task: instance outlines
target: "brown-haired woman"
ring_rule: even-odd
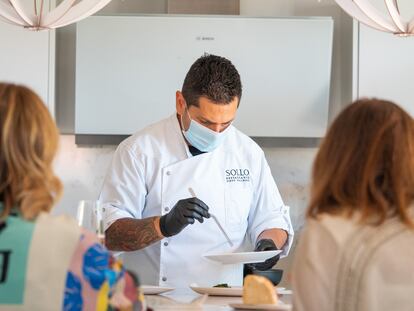
[[[53,217],[47,214],[59,198],[62,191],[62,186],[59,180],[53,173],[52,164],[58,145],[58,131],[47,109],[39,97],[28,88],[12,84],[0,83],[0,310],[105,310],[108,304],[110,288],[115,284],[122,287],[128,280],[123,278],[124,270],[117,262],[109,270],[109,255],[106,249],[100,245],[96,236],[79,228],[74,220],[64,217]],[[118,292],[111,299],[118,306],[131,306],[131,302],[124,299],[123,295]]]
[[[351,104],[339,115],[330,128],[322,144],[314,162],[311,192],[311,200],[307,215],[308,219],[297,248],[293,268],[294,310],[321,311],[351,311],[412,310],[414,303],[414,229],[413,207],[414,191],[414,121],[404,110],[391,102],[374,99],[364,99]]]

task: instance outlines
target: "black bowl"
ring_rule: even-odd
[[[261,276],[265,277],[270,280],[273,284],[275,286],[279,284],[281,282],[283,274],[283,270],[279,269],[272,269],[263,271],[255,270],[254,270],[250,273],[252,274]]]

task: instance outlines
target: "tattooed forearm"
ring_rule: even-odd
[[[278,248],[279,249],[283,248],[283,247],[286,243],[288,239],[288,234],[285,230],[281,229],[273,228],[275,229],[269,229],[262,232],[259,236],[258,240],[265,239],[272,239]]]
[[[159,217],[153,217],[149,218],[141,219],[124,218],[116,221],[106,230],[105,243],[108,249],[115,251],[135,251],[143,248],[162,239],[163,238],[156,226],[156,222],[159,221]]]

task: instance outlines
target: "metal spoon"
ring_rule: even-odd
[[[213,219],[219,228],[222,233],[225,237],[228,243],[232,248],[233,244],[226,232],[220,223],[217,218],[214,214],[210,213],[211,218]],[[193,197],[197,197],[194,191],[190,186],[188,189],[190,193]]]

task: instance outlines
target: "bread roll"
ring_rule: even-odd
[[[253,275],[249,275],[244,279],[243,294],[243,304],[277,304],[278,300],[276,292],[274,287],[272,283],[266,278],[261,276]]]

